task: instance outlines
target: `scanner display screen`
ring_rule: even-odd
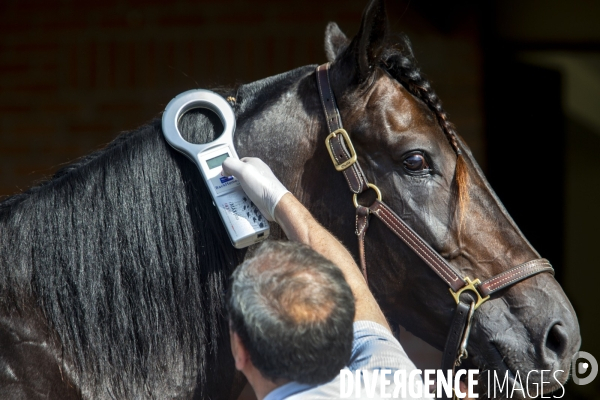
[[[209,169],[213,169],[217,167],[221,166],[225,159],[229,157],[229,153],[226,153],[207,160],[206,162],[209,168]]]

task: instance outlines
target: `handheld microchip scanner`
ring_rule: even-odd
[[[231,241],[234,247],[239,249],[247,247],[267,238],[270,232],[269,223],[244,192],[238,180],[232,176],[222,176],[222,163],[228,157],[239,158],[233,144],[233,137],[236,125],[235,116],[232,108],[223,97],[209,90],[198,89],[183,92],[171,100],[164,111],[162,119],[162,126],[164,137],[170,145],[193,161],[199,169],[213,199],[213,203],[217,209]],[[185,140],[180,133],[178,126],[181,117],[187,112],[196,108],[206,108],[217,114],[221,120],[224,128],[223,132],[218,138],[211,142],[203,144],[194,144]]]

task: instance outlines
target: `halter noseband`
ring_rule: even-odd
[[[466,351],[472,318],[475,310],[491,297],[490,295],[541,272],[555,273],[547,259],[535,259],[512,268],[482,282],[478,279],[463,276],[415,232],[388,206],[383,202],[380,190],[373,184],[369,183],[357,159],[357,155],[348,134],[343,128],[341,119],[329,79],[329,63],[319,66],[316,71],[317,84],[330,135],[324,140],[336,170],[343,173],[353,195],[353,201],[356,208],[356,233],[358,237],[361,270],[367,281],[367,275],[364,242],[371,215],[375,215],[381,221],[428,265],[448,286],[451,294],[457,304],[445,346],[442,361],[442,370],[455,370],[468,355]],[[377,198],[370,206],[366,207],[358,204],[357,195],[370,188],[376,192]],[[461,294],[466,291],[473,293],[476,297]]]

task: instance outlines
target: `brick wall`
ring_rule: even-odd
[[[0,195],[13,194],[28,187],[52,173],[56,168],[104,145],[122,131],[132,129],[157,115],[174,95],[189,88],[249,82],[303,65],[324,62],[323,34],[326,23],[334,19],[349,36],[356,32],[366,0],[292,1],[258,0],[178,1],[140,0],[1,0],[0,5]],[[404,1],[389,1],[391,25],[407,32],[413,40],[423,68],[433,80],[453,119],[478,155],[482,154],[480,102],[481,65],[475,24],[467,19],[452,35],[443,35]]]

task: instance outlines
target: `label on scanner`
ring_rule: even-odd
[[[210,183],[213,187],[215,189],[216,195],[220,195],[224,193],[228,192],[235,188],[240,186],[239,181],[232,176],[224,176],[218,175],[210,179]]]

